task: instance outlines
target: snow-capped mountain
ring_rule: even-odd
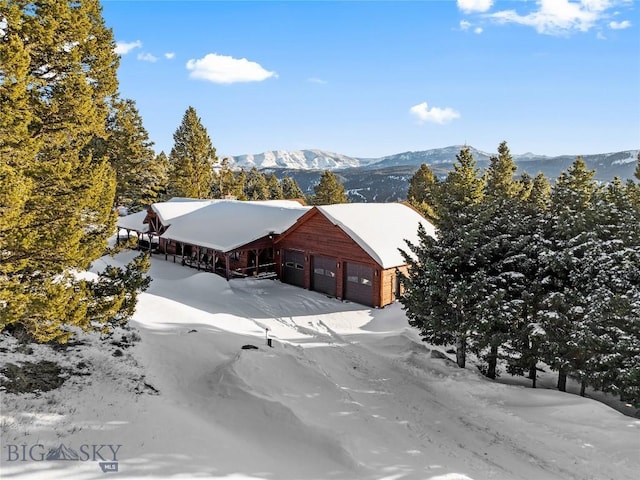
[[[449,163],[454,163],[456,156],[466,146],[462,145],[455,145],[446,147],[426,150],[424,151],[410,151],[383,157],[369,161],[366,166],[370,168],[382,168],[400,166],[414,165],[418,166],[422,164],[435,165]],[[489,161],[490,157],[497,154],[483,152],[473,147],[469,146],[471,152],[478,163]]]
[[[232,167],[248,169],[255,167],[259,169],[272,168],[283,168],[299,170],[334,170],[364,166],[373,160],[355,158],[344,155],[315,149],[312,150],[302,150],[288,151],[282,150],[272,151],[256,154],[243,155],[230,157]]]
[[[369,159],[364,166],[354,167],[335,167],[336,174],[345,187],[351,202],[386,202],[406,199],[409,180],[422,163],[428,164],[432,171],[442,180],[452,168],[462,146],[449,147],[418,152],[406,152],[373,160]],[[595,179],[601,182],[607,182],[617,177],[623,180],[633,179],[637,159],[638,149],[604,154],[582,155],[589,169],[596,170]],[[513,155],[518,168],[516,176],[525,172],[531,176],[543,173],[553,181],[574,162],[577,156],[567,155],[555,157],[526,153]],[[286,176],[293,177],[306,195],[313,195],[313,188],[318,182],[323,169],[299,167],[295,168],[265,168],[264,171],[273,172],[279,178]],[[482,152],[471,147],[472,153],[481,171],[488,167],[490,157],[498,154]]]
[[[231,167],[249,169],[255,167],[259,169],[313,170],[343,170],[356,168],[369,169],[379,169],[402,166],[418,166],[424,163],[428,165],[450,165],[454,163],[457,155],[465,145],[456,145],[421,151],[410,151],[377,158],[358,158],[317,149],[288,151],[284,150],[270,151],[258,154],[234,156],[229,157]],[[638,149],[618,152],[582,155],[590,168],[595,168],[602,179],[609,179],[616,175],[625,178],[637,159]],[[528,152],[523,154],[512,154],[515,161],[524,171],[536,173],[542,171],[552,178],[572,163],[578,155],[547,156]],[[470,150],[479,166],[485,167],[495,152],[485,152],[469,146]]]

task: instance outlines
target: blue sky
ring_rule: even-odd
[[[195,107],[220,156],[261,153],[268,150],[321,149],[357,157],[371,157],[463,144],[491,152],[505,139],[514,153],[532,152],[546,155],[602,153],[640,148],[640,3],[627,0],[556,0],[522,1],[464,0],[453,1],[290,1],[230,2],[208,1],[126,1],[102,0],[104,20],[113,30],[121,60],[119,75],[121,97],[134,99],[157,151],[171,151],[173,135],[189,105]]]

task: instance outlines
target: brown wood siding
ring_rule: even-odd
[[[276,242],[276,259],[278,276],[282,279],[282,252],[286,249],[297,250],[305,253],[305,277],[304,288],[310,289],[312,277],[311,259],[314,255],[333,258],[336,262],[336,296],[340,299],[344,298],[345,286],[344,262],[367,265],[373,269],[373,297],[368,304],[374,306],[385,306],[381,301],[383,297],[381,290],[381,267],[352,239],[339,227],[335,225],[319,212],[312,211]]]
[[[381,306],[387,305],[394,302],[395,298],[396,282],[396,268],[389,269],[383,270],[381,274],[382,278],[381,283],[382,283],[381,294]]]
[[[317,213],[304,222],[296,226],[290,234],[283,238],[281,242],[277,242],[278,248],[285,248],[313,252],[319,255],[337,258],[338,254],[345,259],[364,264],[377,265],[365,251],[341,229],[333,224],[321,214]]]

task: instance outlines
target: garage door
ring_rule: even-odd
[[[368,305],[373,305],[373,268],[369,266],[355,263],[346,263],[345,272],[345,299]]]
[[[312,256],[312,263],[313,274],[312,279],[312,289],[316,291],[325,293],[332,296],[336,296],[336,260],[331,258],[319,256]]]
[[[304,253],[302,252],[290,250],[284,250],[284,257],[283,282],[299,286],[304,288]]]

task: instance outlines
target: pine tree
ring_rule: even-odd
[[[534,178],[531,188],[522,198],[542,210],[546,210],[549,205],[551,194],[551,184],[544,174],[540,173]]]
[[[347,203],[347,196],[344,187],[335,174],[329,170],[325,170],[321,176],[319,184],[314,187],[313,205],[323,205]]]
[[[134,314],[138,293],[146,290],[152,280],[145,274],[150,267],[150,261],[147,253],[142,253],[135,258],[124,268],[109,266],[100,274],[97,281],[86,283],[87,299],[86,306],[88,315],[92,320],[95,327],[105,333],[109,331],[111,327],[124,324]]]
[[[116,95],[118,58],[114,53],[114,44],[111,31],[105,27],[98,0],[78,2],[55,0],[44,2],[20,2],[0,0],[3,22],[0,45],[1,84],[0,143],[0,195],[2,250],[3,259],[0,263],[0,325],[36,341],[66,341],[71,335],[72,327],[93,328],[87,300],[88,288],[72,274],[85,268],[105,251],[107,238],[113,233],[115,222],[113,208],[115,192],[115,174],[108,161],[92,148],[98,138],[107,138],[105,129],[110,99]],[[4,209],[12,209],[6,216]]]
[[[423,214],[427,218],[434,222],[437,218],[438,191],[439,183],[437,178],[433,172],[426,164],[422,164],[418,170],[414,174],[409,181],[409,186],[407,196],[409,203]]]
[[[497,198],[514,198],[519,192],[520,188],[518,183],[514,179],[514,175],[517,169],[506,142],[503,141],[498,148],[498,157],[490,157],[490,163],[487,172],[486,184],[485,191],[487,196]]]
[[[252,167],[252,168],[247,175],[245,186],[245,197],[250,200],[268,200],[270,197],[269,187],[266,178],[263,173],[259,172],[256,167]]]
[[[546,354],[546,360],[552,368],[558,371],[558,389],[562,391],[566,390],[566,376],[573,370],[580,369],[586,354],[577,337],[581,335],[581,324],[588,299],[576,272],[580,271],[589,258],[589,250],[595,241],[593,200],[597,190],[597,185],[594,180],[595,171],[587,169],[586,164],[582,158],[578,157],[566,172],[562,172],[552,189],[551,204],[551,242],[549,251],[545,255],[544,267],[550,284],[550,291],[545,301],[546,320],[543,328],[548,334],[548,350]]]
[[[36,212],[26,210],[27,200],[32,194],[35,183],[25,172],[28,163],[33,160],[42,143],[42,139],[31,136],[28,128],[34,120],[33,113],[30,108],[29,79],[30,57],[27,46],[24,42],[19,28],[8,28],[21,22],[22,12],[19,6],[15,4],[10,5],[5,1],[0,3],[0,18],[6,22],[6,26],[0,35],[0,66],[2,72],[0,79],[0,148],[0,329],[19,320],[25,313],[27,302],[26,292],[21,287],[20,273],[28,263],[28,250],[34,241],[35,233],[29,227],[35,220]]]
[[[282,186],[275,174],[271,173],[267,178],[267,185],[269,192],[269,199],[276,200],[283,199],[284,197]]]
[[[401,301],[412,326],[419,328],[424,339],[436,344],[455,343],[457,362],[460,367],[465,366],[469,336],[475,331],[477,324],[477,307],[482,289],[483,273],[474,264],[476,251],[482,239],[478,230],[473,227],[483,195],[484,184],[470,150],[465,147],[457,157],[457,161],[440,188],[437,228],[438,241],[434,241],[422,230],[419,245],[408,245],[412,255],[404,254],[410,266],[408,275],[403,280],[406,289]]]
[[[233,190],[232,196],[239,200],[248,200],[246,195],[246,191],[247,175],[243,168],[238,171],[233,172]]]
[[[181,124],[174,133],[174,144],[169,157],[171,165],[170,178],[170,189],[174,196],[194,198],[208,198],[212,190],[214,177],[212,165],[217,163],[216,151],[207,132],[194,108],[189,106],[184,114]]]
[[[474,251],[470,253],[477,270],[477,288],[482,292],[481,299],[476,307],[478,328],[475,330],[472,347],[476,353],[487,362],[486,376],[496,379],[499,348],[509,339],[510,331],[521,318],[522,294],[526,287],[523,273],[518,270],[520,266],[514,259],[520,256],[518,236],[522,234],[523,221],[518,194],[523,188],[514,178],[516,167],[506,143],[502,142],[498,148],[499,156],[490,158],[490,164],[485,176],[484,195],[471,228],[477,235],[477,245]]]
[[[107,138],[98,140],[94,148],[97,154],[108,159],[116,174],[116,204],[127,207],[132,211],[137,211],[159,200],[159,194],[166,190],[168,181],[168,165],[162,159],[158,162],[142,120],[133,100],[124,100],[114,99],[112,109],[107,120]]]
[[[572,364],[573,374],[582,380],[581,395],[587,385],[606,391],[610,391],[623,395],[631,393],[627,387],[640,372],[640,302],[640,227],[633,214],[634,208],[621,181],[615,180],[596,193],[593,202],[594,228],[589,241],[585,246],[585,254],[577,263],[572,273],[576,284],[580,286],[580,293],[586,299],[575,333],[575,345],[580,348],[580,355],[574,357]],[[636,402],[640,402],[640,392],[629,395]]]
[[[283,194],[283,199],[299,199],[304,198],[304,194],[295,180],[288,176],[285,176],[281,182]]]
[[[437,224],[440,229],[453,229],[472,221],[474,208],[481,203],[484,196],[484,180],[469,148],[465,146],[456,157],[454,168],[447,176],[445,181],[440,190],[440,208],[439,219]]]
[[[147,206],[152,203],[166,201],[169,197],[168,191],[169,189],[169,174],[171,165],[167,156],[162,150],[155,158],[155,161],[147,166],[147,171],[148,179],[145,184],[145,189],[142,190],[142,195],[138,201],[140,206]]]
[[[229,158],[224,157],[221,162],[219,168],[213,173],[213,182],[211,194],[211,197],[219,199],[232,197],[237,198],[238,190],[236,177],[229,164],[230,162]],[[241,186],[242,190],[244,190],[244,185]]]
[[[629,180],[626,185],[627,195],[635,209],[634,214],[640,223],[640,183],[637,183],[632,180]],[[638,153],[638,159],[635,171],[635,178],[640,182],[640,153]]]

